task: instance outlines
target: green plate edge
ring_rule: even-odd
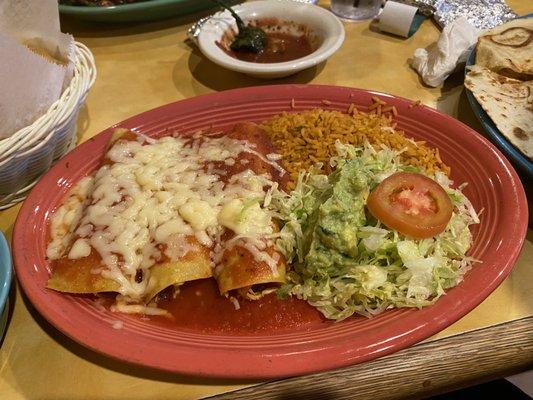
[[[136,3],[127,4],[107,7],[75,6],[59,4],[59,13],[85,20],[104,22],[130,22],[151,21],[168,18],[176,16],[188,14],[215,7],[211,0],[149,0]]]

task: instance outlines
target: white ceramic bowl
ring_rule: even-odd
[[[307,56],[286,62],[272,63],[258,63],[242,61],[232,57],[222,50],[216,43],[220,41],[225,33],[231,30],[237,31],[236,22],[228,11],[217,13],[204,24],[198,37],[198,44],[201,51],[208,59],[225,68],[261,78],[278,78],[290,75],[318,64],[324,61],[340,48],[345,36],[343,24],[329,11],[314,5],[287,0],[263,0],[249,2],[232,7],[244,22],[266,18],[275,18],[281,22],[291,22],[304,25],[309,29],[309,36],[313,38],[315,50]]]

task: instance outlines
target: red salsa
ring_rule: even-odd
[[[267,36],[267,44],[264,50],[258,53],[239,51],[231,51],[229,44],[232,42],[235,32],[229,32],[225,34],[221,41],[216,43],[223,51],[232,57],[243,61],[261,63],[276,63],[289,61],[304,57],[310,54],[314,51],[313,46],[306,27],[289,22],[280,22],[275,19],[266,19],[259,21],[253,21],[252,24],[263,29]],[[291,26],[297,29],[290,29],[291,33],[283,28]]]
[[[267,33],[268,42],[266,48],[262,51],[258,53],[248,52],[234,52],[219,45],[227,54],[234,58],[244,61],[262,63],[275,63],[289,61],[309,55],[313,51],[309,40],[307,36],[296,36],[286,33],[274,32],[272,33]]]

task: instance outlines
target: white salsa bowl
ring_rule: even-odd
[[[306,56],[289,61],[272,63],[262,63],[242,61],[231,56],[221,49],[217,43],[223,42],[224,35],[232,30],[236,32],[237,28],[235,20],[227,10],[216,14],[203,24],[198,37],[198,45],[203,54],[211,61],[225,68],[260,78],[278,78],[288,76],[316,65],[326,60],[339,49],[343,42],[345,36],[343,24],[330,11],[314,5],[287,0],[264,0],[249,2],[232,7],[246,24],[250,21],[273,18],[283,23],[302,25],[306,27],[314,51]]]

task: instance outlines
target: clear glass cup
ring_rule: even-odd
[[[378,13],[382,4],[382,0],[331,0],[331,11],[341,18],[349,20],[365,20],[374,18]]]

